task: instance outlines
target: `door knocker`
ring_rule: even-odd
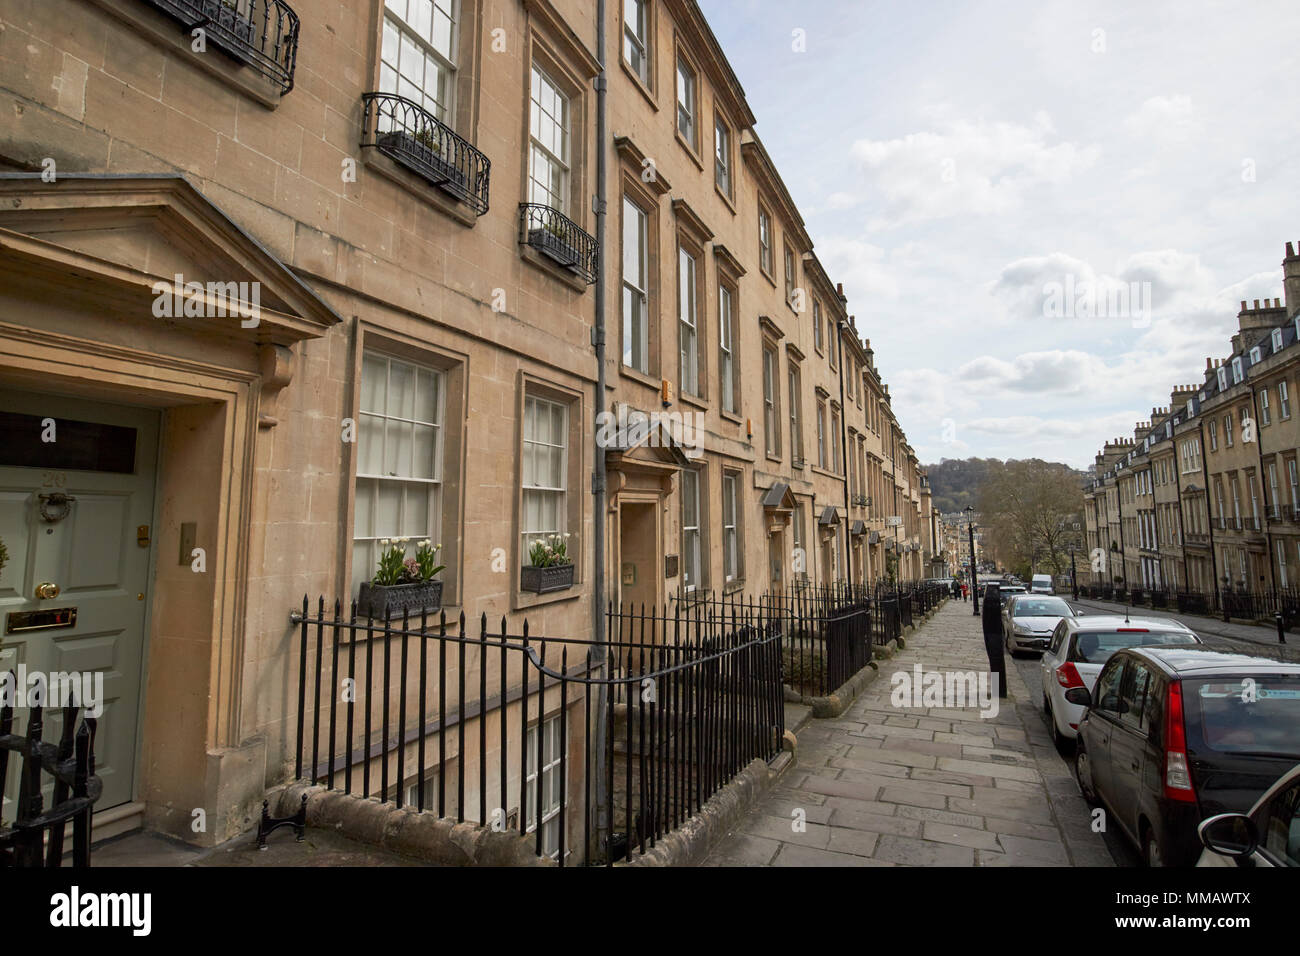
[[[48,523],[57,523],[69,515],[72,503],[76,500],[74,496],[57,492],[39,495],[39,509],[42,519]]]

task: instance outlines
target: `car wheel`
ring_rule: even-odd
[[[1086,750],[1080,736],[1076,746],[1075,769],[1076,779],[1082,796],[1090,806],[1096,806],[1099,802],[1093,783],[1090,757]]]
[[[1160,868],[1165,866],[1159,844],[1149,826],[1144,829],[1143,850],[1143,863],[1150,868]]]

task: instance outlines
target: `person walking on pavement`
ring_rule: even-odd
[[[1000,698],[1008,697],[999,594],[999,587],[997,583],[989,583],[986,588],[982,618],[983,637],[989,662],[990,672],[997,674],[999,683],[998,693]]]

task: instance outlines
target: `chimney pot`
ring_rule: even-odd
[[[1288,241],[1285,246],[1285,258],[1292,258],[1294,255],[1293,245],[1292,242]]]
[[[1247,301],[1245,300],[1241,300],[1241,311],[1246,311],[1247,307]]]
[[[1253,300],[1253,308],[1257,311],[1260,307],[1260,300],[1256,299],[1257,300]]]

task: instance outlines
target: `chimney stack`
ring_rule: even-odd
[[[1293,247],[1292,242],[1286,242],[1286,256],[1283,263],[1284,281],[1284,296],[1285,312],[1287,317],[1293,316],[1300,308],[1300,255],[1296,254],[1300,247],[1300,242]]]

